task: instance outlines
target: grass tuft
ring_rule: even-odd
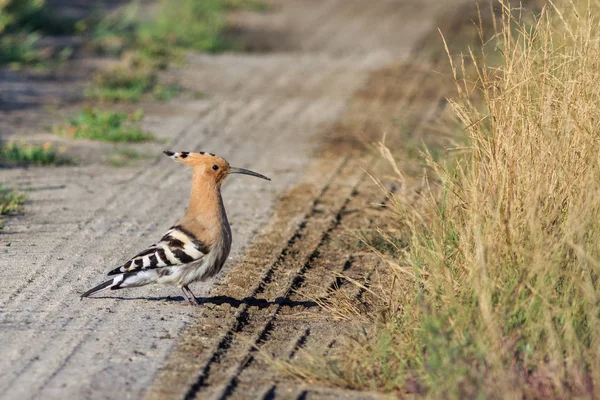
[[[153,86],[152,93],[153,98],[159,101],[168,101],[177,96],[183,91],[182,88],[174,84],[160,85],[161,84]],[[195,98],[200,98],[203,94],[195,93]]]
[[[374,309],[395,306],[389,320],[365,324],[365,333],[342,344],[324,360],[309,363],[307,367],[285,364],[290,374],[352,388],[419,393],[429,398],[600,398],[600,350],[600,147],[600,82],[597,78],[600,56],[600,26],[597,3],[579,4],[567,1],[549,5],[532,21],[525,23],[506,1],[499,1],[502,14],[493,54],[471,52],[465,60],[452,64],[458,95],[450,103],[468,138],[468,151],[454,152],[456,159],[428,157],[431,187],[420,195],[420,201],[408,204],[400,194],[394,196],[397,226],[410,234],[407,249],[389,249],[378,245],[390,286],[372,287],[379,295],[368,297]],[[395,165],[390,152],[382,148],[391,163]]]
[[[156,100],[165,101],[181,92],[175,85],[162,85],[157,82],[157,71],[182,59],[184,50],[194,50],[206,52],[216,52],[228,49],[232,44],[225,39],[226,12],[235,8],[258,8],[258,3],[245,0],[239,1],[209,0],[200,2],[193,0],[181,0],[169,1],[163,0],[158,2],[158,9],[153,17],[148,19],[137,18],[138,8],[135,3],[122,13],[109,16],[98,23],[94,29],[92,37],[97,50],[102,53],[121,56],[123,62],[127,66],[99,72],[95,75],[93,84],[86,92],[87,97],[104,101],[139,101],[144,94],[152,94]]]
[[[257,12],[266,12],[269,8],[268,4],[262,1],[254,0],[224,0],[224,4],[226,9],[231,10],[249,10]]]
[[[121,14],[110,16],[99,22],[94,29],[93,36],[97,51],[114,55],[121,55],[125,50],[134,52],[140,57],[163,60],[167,63],[180,58],[182,50],[195,50],[205,52],[216,52],[228,49],[230,44],[225,37],[226,21],[226,13],[232,9],[245,8],[256,10],[261,10],[260,2],[244,0],[233,1],[215,0],[207,0],[200,2],[193,0],[160,0],[155,15],[148,19],[137,18],[138,8],[135,4]]]
[[[42,56],[35,46],[40,37],[39,34],[33,33],[15,33],[8,35],[6,34],[0,35],[0,63],[17,65],[24,64],[35,64],[43,60]]]
[[[109,155],[107,160],[109,164],[114,167],[124,167],[130,165],[136,161],[145,158],[149,158],[144,154],[139,152],[132,148],[120,147],[122,148],[117,148]]]
[[[74,116],[69,118],[67,125],[55,126],[54,129],[55,133],[65,135],[73,138],[112,142],[141,142],[154,140],[154,136],[142,130],[139,122],[144,115],[141,109],[132,114],[120,113],[109,111],[104,111],[94,108],[84,108],[81,112]]]
[[[139,6],[138,2],[132,2],[129,6],[125,7],[121,12],[110,14],[100,19],[90,27],[92,49],[101,55],[118,56],[124,52],[128,46],[131,47],[135,33]]]
[[[0,146],[0,165],[9,166],[42,165],[58,165],[71,164],[72,160],[59,154],[52,145],[51,143],[46,143],[42,145],[35,145],[20,143],[10,142],[5,145]]]
[[[46,5],[44,0],[2,0],[0,4],[0,63],[8,63],[16,66],[38,64],[51,58],[35,46],[43,33],[58,35],[75,33],[77,24],[74,20],[57,16],[53,13],[51,8]],[[67,55],[68,49],[58,53],[59,61]]]
[[[182,0],[170,1],[162,0],[159,4],[159,10],[156,17],[150,21],[142,21],[139,25],[134,39],[138,48],[144,51],[154,54],[169,53],[170,49],[187,49],[208,52],[215,52],[227,49],[227,43],[223,34],[226,26],[225,15],[227,9],[223,0],[208,0],[200,2],[193,0]]]
[[[19,193],[0,184],[0,215],[7,215],[14,214],[20,211],[25,201],[25,194]],[[4,228],[4,221],[0,220],[0,229]]]
[[[25,201],[25,195],[17,192],[15,190],[9,189],[4,186],[0,185],[0,215],[6,215],[15,213],[20,210],[22,205]]]
[[[154,87],[156,80],[156,75],[152,70],[142,69],[133,69],[120,67],[115,69],[100,71],[94,75],[92,86],[86,90],[86,97],[104,101],[138,101],[146,93]]]
[[[151,95],[155,100],[162,101],[167,101],[178,95],[182,91],[179,86],[172,84],[165,85],[157,83],[156,71],[152,68],[136,67],[128,68],[120,67],[109,70],[99,71],[94,76],[92,84],[86,91],[86,97],[97,100],[109,102],[135,102],[141,100],[144,95]]]

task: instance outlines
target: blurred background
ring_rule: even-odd
[[[155,398],[298,398],[381,398],[381,393],[428,398],[598,398],[600,377],[599,280],[600,238],[599,87],[600,1],[344,0],[0,0],[0,268],[3,285],[0,300],[0,398]],[[234,237],[233,252],[218,279],[193,286],[202,303],[201,312],[180,306],[183,301],[171,288],[152,286],[80,301],[74,299],[108,271],[157,239],[186,209],[190,175],[162,155],[162,150],[215,152],[236,166],[255,170],[272,178],[269,183],[231,178],[222,189]]]

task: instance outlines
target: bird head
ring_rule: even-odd
[[[219,184],[229,175],[234,173],[254,176],[271,181],[270,178],[256,172],[241,168],[231,167],[227,161],[221,157],[211,153],[201,152],[180,152],[164,151],[165,154],[176,161],[192,167],[196,173],[200,173],[205,179],[210,179]]]

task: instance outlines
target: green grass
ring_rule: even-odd
[[[70,18],[62,17],[56,15],[51,7],[47,6],[45,0],[4,0],[0,5],[0,32],[12,32],[16,31],[37,32],[41,32],[54,35],[62,35],[75,33],[77,29],[77,21]]]
[[[8,215],[16,213],[20,211],[25,201],[25,195],[14,190],[8,188],[0,184],[0,215]],[[0,229],[4,228],[4,222],[0,219]]]
[[[149,157],[142,153],[141,153],[134,149],[130,148],[123,147],[114,149],[114,151],[110,153],[107,160],[109,164],[114,167],[121,167],[128,166],[132,164],[136,161]]]
[[[21,193],[16,192],[15,190],[9,189],[2,185],[0,185],[0,215],[5,215],[12,214],[20,210],[22,205],[25,201],[25,195]]]
[[[167,101],[179,95],[183,91],[178,85],[171,84],[167,85],[156,85],[153,87],[152,94],[153,98],[159,101]],[[201,94],[195,93],[195,97],[201,96]]]
[[[58,165],[71,164],[72,160],[58,153],[54,147],[49,143],[38,145],[10,142],[0,147],[0,165],[9,166],[42,165]]]
[[[139,10],[139,3],[134,1],[120,12],[110,14],[101,18],[90,27],[90,36],[92,47],[97,53],[104,55],[119,56],[126,50],[133,51],[135,42],[136,31],[138,27],[140,20],[138,16]]]
[[[0,35],[0,63],[7,64],[35,64],[43,60],[43,57],[35,47],[35,45],[39,39],[39,34],[33,33],[15,33],[13,34],[8,34]]]
[[[235,10],[242,9],[254,11],[259,12],[265,12],[269,8],[267,4],[261,1],[253,0],[224,0],[225,5],[226,9],[231,10]]]
[[[206,52],[215,52],[224,50],[228,48],[224,33],[226,26],[225,16],[227,11],[242,6],[222,0],[159,0],[157,10],[154,16],[148,19],[141,19],[137,17],[137,5],[130,7],[124,13],[107,17],[95,26],[92,36],[97,48],[100,52],[116,55],[120,54],[126,50],[138,53],[142,56],[154,59],[165,59],[170,62],[178,58],[181,50],[194,50]]]
[[[166,67],[171,63],[180,61],[184,50],[189,49],[211,52],[227,49],[224,37],[225,21],[225,13],[230,7],[222,0],[209,0],[200,2],[193,0],[181,0],[171,1],[161,0],[156,15],[144,21],[136,17],[137,8],[135,4],[122,13],[110,16],[99,22],[92,34],[96,49],[105,54],[122,55],[122,60],[126,66],[98,72],[95,76],[91,86],[86,91],[86,97],[103,101],[122,101],[137,102],[146,94],[151,94],[156,99],[162,101],[168,100],[181,92],[175,85],[160,85],[157,80],[157,71]]]
[[[54,58],[58,60],[65,57],[66,52],[60,52],[54,56],[49,56],[42,53],[36,46],[42,34],[70,34],[76,32],[76,22],[70,19],[56,16],[43,0],[5,0],[0,3],[0,63],[10,64],[15,66],[24,65],[36,65]]]
[[[154,140],[154,136],[142,130],[139,122],[143,116],[142,109],[131,114],[100,110],[96,108],[86,108],[74,116],[69,118],[67,124],[54,127],[55,133],[65,135],[77,139],[86,139],[99,141],[116,142],[142,142]]]
[[[227,44],[223,34],[226,26],[225,16],[226,8],[225,3],[221,0],[208,0],[200,2],[193,0],[180,0],[172,1],[162,0],[159,5],[159,10],[153,20],[140,23],[137,30],[135,39],[137,47],[144,51],[148,51],[152,54],[164,51],[169,52],[169,49],[188,49],[207,52],[214,52],[221,51],[227,48]]]
[[[114,68],[114,69],[97,72],[94,76],[92,84],[86,91],[86,97],[102,101],[138,101],[146,93],[152,91],[156,83],[156,75],[153,71],[148,69]]]
[[[182,92],[178,85],[168,85],[158,84],[155,70],[146,68],[126,68],[120,67],[115,69],[101,71],[95,74],[93,80],[92,84],[86,91],[86,97],[100,101],[115,102],[135,102],[140,100],[146,95],[151,95],[155,100],[162,101],[168,101]]]
[[[177,95],[180,91],[175,85],[160,85],[156,78],[156,72],[175,62],[180,62],[185,50],[193,50],[205,52],[217,52],[232,48],[236,45],[226,38],[226,13],[234,9],[243,8],[262,11],[261,2],[244,0],[159,0],[155,15],[147,19],[137,18],[138,8],[136,2],[122,13],[109,16],[100,21],[93,29],[92,37],[95,49],[102,54],[119,55],[126,66],[97,73],[93,83],[86,92],[87,97],[104,101],[139,101],[143,95],[151,93],[157,100],[165,101]]]

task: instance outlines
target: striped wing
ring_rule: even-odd
[[[137,272],[142,270],[158,268],[191,263],[200,259],[210,251],[207,246],[201,242],[190,232],[184,229],[180,226],[175,226],[170,228],[158,243],[139,253],[122,266],[110,271],[107,275],[114,275],[127,272]]]

